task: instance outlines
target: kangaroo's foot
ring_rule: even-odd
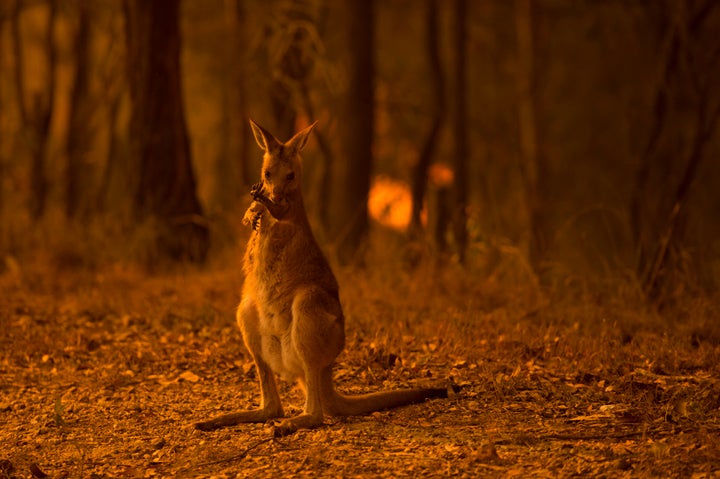
[[[196,423],[194,425],[195,428],[202,431],[209,431],[232,426],[244,423],[263,423],[269,420],[283,417],[283,411],[270,411],[262,409],[255,410],[243,411],[221,415],[210,420]]]
[[[322,425],[324,421],[322,416],[316,416],[309,414],[302,414],[297,416],[285,419],[273,426],[273,435],[276,437],[283,437],[294,433],[300,429],[311,429]]]

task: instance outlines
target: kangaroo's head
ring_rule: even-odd
[[[310,133],[317,122],[296,133],[292,138],[285,142],[281,142],[261,126],[250,119],[252,129],[256,142],[264,152],[261,175],[264,192],[273,203],[280,203],[300,193],[300,188],[302,177],[302,165],[299,153],[306,144]]]

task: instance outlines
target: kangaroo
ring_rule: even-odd
[[[303,414],[285,419],[274,426],[274,436],[283,436],[304,428],[313,428],[323,424],[325,414],[333,416],[357,415],[448,396],[447,388],[426,388],[386,391],[350,396],[339,393],[333,385],[332,366],[344,347],[345,340],[343,311],[339,299],[339,285],[312,232],[304,206],[301,189],[302,163],[299,155],[316,123],[295,134],[291,139],[283,143],[250,119],[255,141],[264,152],[261,179],[252,189],[253,203],[245,214],[244,221],[253,228],[244,257],[245,278],[237,318],[244,342],[254,361],[260,383],[261,405],[260,409],[235,412],[195,424],[196,429],[205,431],[250,422],[262,422],[282,418],[284,414],[275,380],[275,372],[288,380],[297,380],[306,393]]]

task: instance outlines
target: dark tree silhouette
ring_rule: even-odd
[[[221,110],[223,120],[221,124],[221,151],[217,161],[214,188],[214,200],[222,210],[229,210],[236,207],[238,198],[247,194],[247,187],[254,182],[252,172],[257,169],[251,168],[250,151],[252,142],[248,120],[249,115],[247,105],[247,67],[248,63],[246,25],[246,0],[233,0],[224,3],[225,49],[223,60],[225,67],[223,90],[224,99]]]
[[[469,153],[467,135],[467,0],[456,0],[454,5],[455,29],[454,44],[456,55],[454,78],[455,104],[453,119],[454,151],[454,173],[455,173],[453,214],[453,234],[460,263],[464,262],[468,242],[467,221],[468,189],[468,179],[467,158]]]
[[[183,111],[180,75],[180,35],[178,19],[180,0],[127,0],[125,4],[128,51],[128,75],[132,105],[130,132],[133,157],[137,159],[139,172],[134,198],[134,210],[138,220],[153,219],[158,223],[157,240],[161,252],[174,259],[204,260],[209,246],[208,228],[196,193],[196,182],[192,166],[187,129]]]
[[[67,153],[67,163],[65,173],[65,213],[68,218],[75,217],[81,205],[83,192],[81,190],[83,183],[88,184],[82,179],[87,177],[86,171],[89,163],[86,157],[90,132],[89,80],[90,70],[90,29],[89,2],[80,1],[76,3],[77,24],[74,41],[75,62],[74,69],[74,79],[70,99],[70,109],[69,124],[66,149]]]
[[[540,134],[538,120],[538,62],[536,50],[537,30],[536,11],[538,7],[530,0],[515,0],[515,19],[517,50],[517,65],[516,81],[518,112],[518,125],[520,145],[520,161],[528,225],[528,252],[530,264],[537,275],[542,276],[548,245],[548,237],[544,185],[547,168],[544,153],[538,138]]]
[[[306,3],[298,0],[293,0],[288,6],[276,31],[268,30],[267,35],[276,35],[280,37],[280,41],[268,42],[279,46],[279,51],[269,51],[269,57],[278,59],[278,63],[270,65],[272,80],[269,84],[271,106],[278,136],[284,140],[289,139],[295,132],[295,124],[301,100],[300,92],[313,68],[313,57],[309,51],[309,36],[308,27],[313,21],[307,10]]]
[[[98,116],[98,128],[107,131],[106,144],[107,152],[105,164],[100,167],[98,182],[94,197],[95,201],[94,207],[100,212],[110,212],[114,215],[128,216],[131,200],[129,194],[132,174],[129,170],[134,166],[127,160],[129,156],[127,136],[128,132],[122,120],[123,104],[129,94],[126,71],[126,59],[120,52],[124,52],[126,47],[123,36],[124,21],[117,20],[115,13],[123,13],[122,2],[113,7],[111,16],[101,24],[96,21],[96,28],[101,29],[110,34],[111,39],[102,55],[103,61],[97,63],[96,72],[99,88],[95,101],[106,106],[104,114]]]
[[[720,56],[720,46],[706,47],[717,30],[710,18],[720,13],[715,1],[699,2],[674,2],[658,5],[648,5],[647,9],[659,9],[660,30],[656,40],[661,46],[658,73],[653,94],[650,128],[639,160],[630,207],[631,226],[637,255],[637,271],[643,291],[651,301],[661,300],[675,273],[682,267],[678,252],[683,248],[688,197],[695,182],[699,167],[705,158],[720,119],[720,106],[715,86],[720,76],[720,71],[717,67]],[[659,164],[682,171],[676,185],[674,175],[665,175],[660,185],[651,182],[652,174]],[[670,154],[670,144],[683,145],[679,154]],[[683,166],[678,169],[673,163],[678,161]]]
[[[3,145],[8,145],[6,127],[6,114],[7,108],[4,99],[4,91],[5,85],[0,81],[0,179],[6,178],[5,168],[6,160],[6,150]],[[4,221],[5,203],[5,195],[3,185],[0,183],[0,222]],[[4,12],[0,11],[0,38],[4,38],[4,32],[6,24],[4,16]],[[0,231],[0,253],[5,245],[4,231]],[[4,49],[0,49],[0,69],[4,65],[5,55]]]
[[[367,235],[368,229],[368,217],[367,202],[372,166],[372,148],[374,124],[374,25],[374,0],[348,2],[345,8],[345,37],[348,53],[346,66],[347,70],[348,86],[342,97],[338,134],[341,154],[334,165],[335,191],[333,196],[336,203],[335,213],[333,217],[333,230],[337,245],[337,254],[340,261],[346,263],[356,260]]]
[[[17,98],[24,139],[29,149],[31,161],[30,179],[31,191],[29,206],[31,217],[37,221],[45,212],[48,192],[48,181],[45,173],[47,152],[50,136],[50,129],[54,108],[56,88],[56,71],[57,56],[54,41],[54,35],[57,12],[57,0],[49,0],[49,14],[43,39],[46,58],[46,68],[48,79],[43,92],[35,92],[28,106],[25,84],[25,59],[21,31],[21,16],[24,5],[24,0],[16,0],[12,14],[11,26],[12,46],[16,64],[15,73],[15,82]]]
[[[427,0],[426,20],[426,49],[428,61],[428,67],[432,88],[431,119],[431,125],[412,174],[412,182],[411,186],[412,204],[410,232],[416,236],[421,229],[421,213],[427,189],[428,173],[434,154],[445,114],[445,84],[439,50],[439,28],[440,18],[438,14],[438,0]]]

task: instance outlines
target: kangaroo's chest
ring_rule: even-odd
[[[269,228],[253,235],[249,243],[245,258],[246,274],[252,283],[254,291],[252,293],[256,300],[259,308],[268,314],[278,315],[289,312],[295,286],[297,282],[297,268],[294,264],[298,254],[293,235],[289,229],[279,230]]]
[[[296,377],[302,371],[291,342],[292,306],[296,285],[290,270],[291,266],[292,244],[284,235],[271,234],[267,230],[254,235],[248,245],[245,261],[247,281],[251,287],[243,293],[253,297],[258,314],[257,330],[260,337],[262,356],[274,371],[288,378]]]
[[[296,255],[292,230],[288,228],[268,229],[255,234],[248,245],[248,256],[245,260],[250,262],[250,269],[249,273],[255,275],[256,279],[262,282],[276,282],[288,277],[285,274],[293,261],[293,255]]]

